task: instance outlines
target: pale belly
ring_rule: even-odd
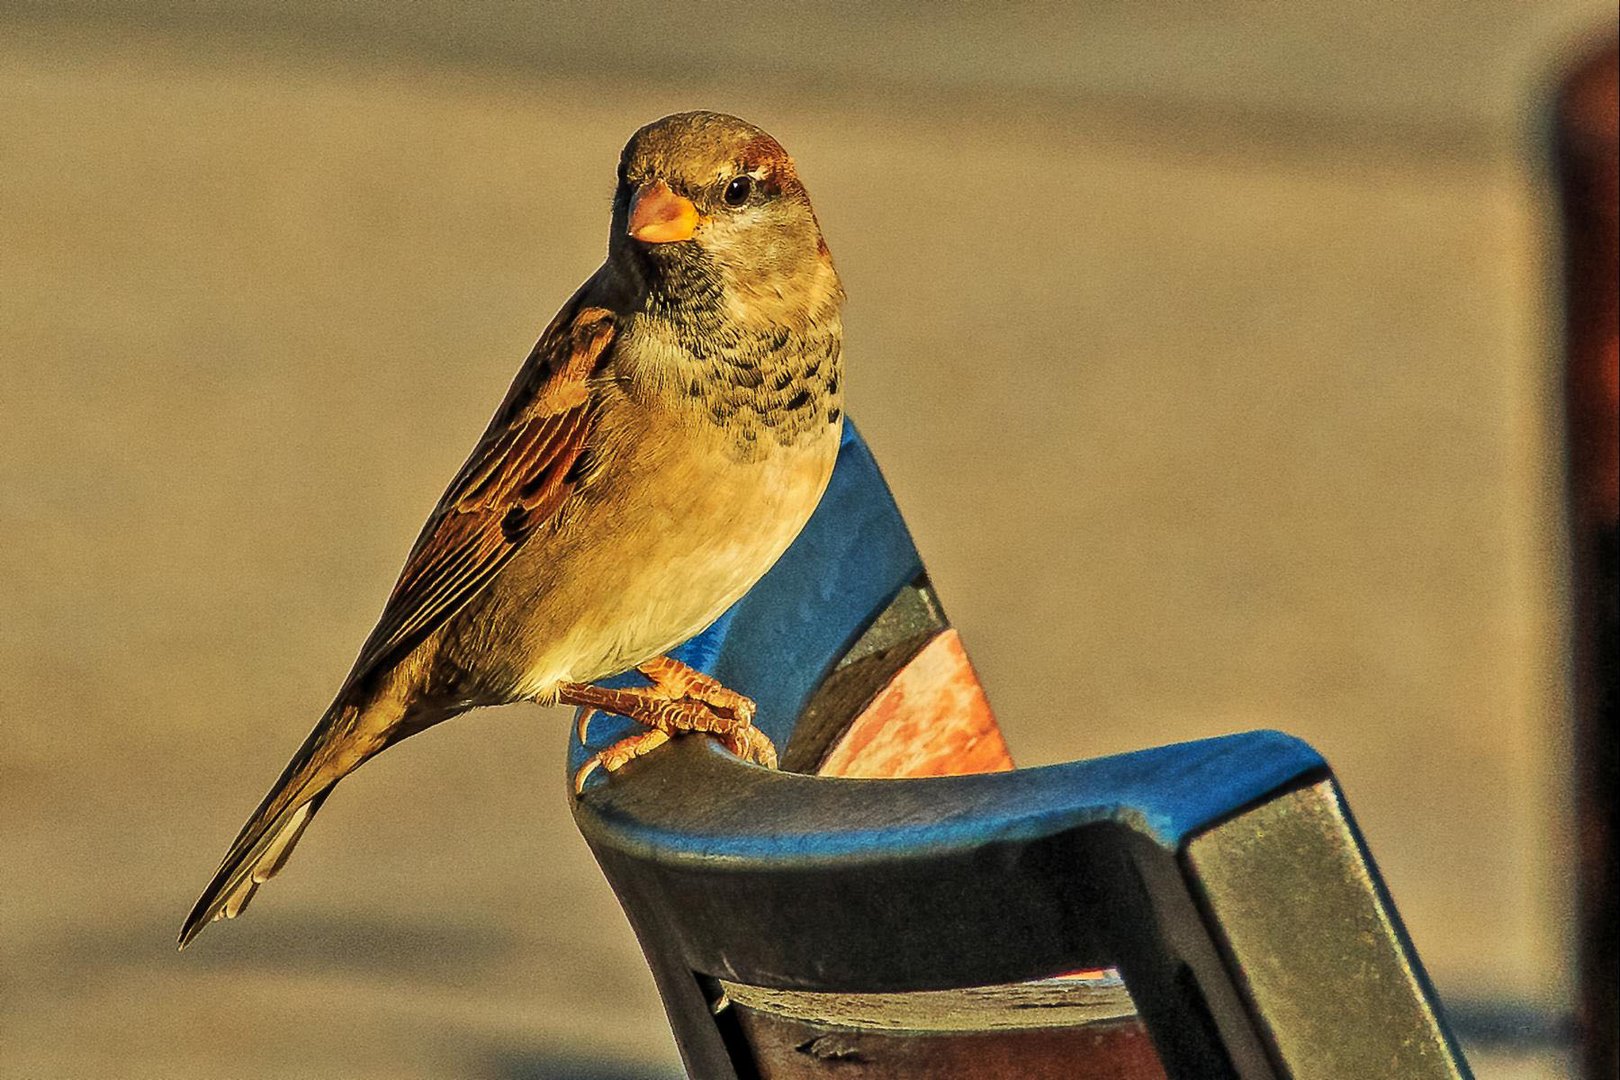
[[[571,506],[558,527],[539,531],[523,547],[489,590],[451,621],[439,645],[460,705],[532,698],[548,699],[562,682],[595,682],[669,651],[709,625],[757,582],[797,536],[824,491],[838,450],[839,425],[830,424],[791,447],[774,446],[760,461],[741,461],[725,453],[720,432],[637,432],[613,469]],[[693,444],[702,437],[716,440],[711,446]]]

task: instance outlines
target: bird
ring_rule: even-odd
[[[744,760],[774,768],[776,750],[754,723],[753,700],[665,654],[709,626],[765,574],[804,526],[829,482],[842,434],[843,288],[794,160],[770,134],[735,116],[698,110],[666,116],[635,131],[619,157],[606,258],[543,330],[471,453],[429,515],[372,631],[335,697],[233,843],[180,930],[182,950],[213,920],[236,917],[278,870],[337,783],[386,747],[473,708],[523,701],[582,706],[581,738],[592,709],[622,715],[646,728],[593,755],[575,775],[576,794],[594,769],[609,774],[679,734],[706,731]],[[595,684],[634,669],[649,685],[611,690]]]

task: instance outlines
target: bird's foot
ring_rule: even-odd
[[[693,728],[717,735],[734,755],[770,768],[777,767],[777,755],[773,742],[752,723],[758,707],[753,700],[722,685],[718,680],[675,659],[663,655],[644,663],[637,669],[651,681],[656,689],[676,700],[696,701],[702,703],[724,720],[736,722],[708,728]]]
[[[575,775],[574,784],[576,795],[582,793],[586,779],[599,767],[610,773],[667,742],[672,737],[669,732],[656,728],[619,741],[589,758]]]
[[[723,715],[734,717],[747,727],[752,725],[757,706],[752,699],[725,687],[716,679],[682,662],[663,655],[639,665],[638,670],[653,683],[654,687],[673,699],[690,699],[700,701],[710,706]]]
[[[650,688],[608,689],[586,684],[566,684],[559,690],[558,701],[584,707],[577,730],[582,743],[586,738],[589,721],[598,710],[628,717],[653,730],[621,741],[592,756],[575,775],[576,793],[582,790],[586,778],[599,766],[610,773],[664,743],[673,735],[695,731],[714,735],[736,756],[774,769],[778,758],[772,741],[752,723],[756,704],[749,698],[723,687],[718,681],[679,662],[662,656],[641,666],[641,671],[654,683]]]

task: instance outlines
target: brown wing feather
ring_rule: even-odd
[[[577,483],[573,468],[592,435],[595,406],[590,384],[608,358],[615,332],[614,316],[607,309],[581,306],[588,283],[541,337],[482,438],[435,508],[410,554],[379,621],[345,684],[351,686],[414,647],[484,587],[539,526],[562,505]],[[239,914],[261,883],[277,871],[334,782],[369,753],[350,753],[355,707],[340,694],[245,826],[181,930],[182,948],[212,919]]]
[[[367,640],[347,681],[352,683],[403,655],[449,618],[492,579],[532,533],[557,510],[576,485],[570,471],[588,441],[595,417],[588,383],[606,359],[615,333],[614,316],[607,309],[569,305],[543,334],[480,441],[433,511],[411,552],[375,629]]]

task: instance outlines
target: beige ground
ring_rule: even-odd
[[[0,1076],[11,1077],[499,1077],[664,1075],[674,1055],[633,940],[566,814],[561,716],[521,707],[470,718],[401,747],[349,783],[253,913],[176,957],[172,934],[224,846],[346,670],[418,525],[542,323],[601,256],[614,155],[639,122],[699,103],[743,112],[773,129],[798,155],[848,284],[852,410],[879,454],[1022,761],[1035,764],[1262,725],[1301,733],[1333,760],[1430,969],[1449,995],[1557,1004],[1566,991],[1561,626],[1546,200],[1532,128],[1538,80],[1608,4],[1300,5],[1264,19],[1227,4],[1176,17],[1125,4],[1090,12],[905,19],[882,3],[774,25],[758,5],[679,16],[626,0],[575,20],[498,6],[425,8],[402,27],[353,2],[280,17],[268,3],[192,19],[179,4],[51,17],[0,11]],[[1480,1076],[1554,1075],[1543,1066],[1496,1064]]]

